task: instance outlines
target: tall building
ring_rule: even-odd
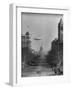
[[[55,39],[52,41],[51,50],[49,53],[48,60],[49,58],[49,62],[51,65],[55,65],[61,67],[59,66],[63,67],[64,66],[60,64],[63,64],[63,22],[62,18],[61,18],[58,24],[58,39]]]
[[[21,48],[22,52],[22,62],[27,63],[29,61],[31,54],[31,50],[32,52],[31,47],[31,42],[30,37],[31,39],[29,32],[26,32],[25,35],[24,34],[21,38],[21,46],[22,50]]]
[[[22,37],[22,48],[28,47],[32,46],[31,45],[30,37],[31,39],[29,32],[25,32],[27,33],[23,36]]]
[[[63,41],[63,22],[62,18],[61,18],[58,24],[58,39],[59,41]]]
[[[39,54],[42,58],[44,53],[43,52],[43,47],[41,45],[39,52]]]

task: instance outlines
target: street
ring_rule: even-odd
[[[48,76],[55,75],[54,71],[52,71],[52,68],[47,68],[43,66],[28,66],[27,68],[26,66],[22,72],[22,77],[29,77],[42,76]]]

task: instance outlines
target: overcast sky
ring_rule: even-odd
[[[29,32],[31,35],[32,45],[31,43],[33,50],[34,48],[37,52],[39,50],[41,45],[42,45],[45,52],[50,50],[51,46],[52,39],[53,40],[56,38],[58,38],[58,24],[60,20],[60,17],[61,19],[62,15],[57,15],[45,14],[41,14],[27,13],[22,13],[21,18],[21,31],[22,29],[21,33],[24,34],[27,32]],[[32,38],[37,38],[42,40],[35,40]]]

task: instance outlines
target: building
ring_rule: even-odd
[[[63,22],[62,18],[61,18],[58,24],[58,40],[63,42]]]
[[[63,22],[62,18],[61,18],[58,24],[58,39],[54,39],[52,43],[52,49],[59,49],[59,47],[63,49]]]
[[[23,34],[21,37],[21,46],[22,58],[22,62],[27,63],[29,61],[32,54],[31,51],[32,53],[31,46],[31,42],[30,37],[31,39],[29,32],[26,32],[24,36]]]
[[[31,39],[29,32],[25,32],[27,33],[21,37],[22,43],[22,48],[26,47],[30,47],[31,45],[30,37]]]
[[[60,65],[62,69],[63,65],[63,22],[62,18],[61,18],[58,24],[58,38],[53,40],[52,43],[50,52],[48,53],[48,57],[47,58],[48,62],[52,67],[53,65],[56,66],[60,67]]]
[[[44,57],[43,47],[41,45],[39,52],[40,58],[43,59]]]

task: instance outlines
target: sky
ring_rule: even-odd
[[[22,13],[21,16],[21,34],[23,35],[27,32],[29,32],[31,34],[31,38],[32,44],[31,42],[32,49],[35,49],[33,50],[38,51],[42,45],[44,52],[48,52],[51,48],[51,42],[56,38],[58,38],[58,24],[60,20],[63,16],[63,15],[50,14],[46,14],[32,13]],[[34,38],[40,39],[42,40],[34,40]]]

